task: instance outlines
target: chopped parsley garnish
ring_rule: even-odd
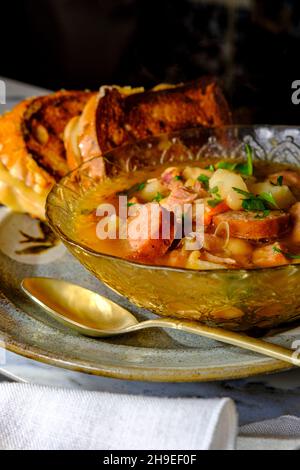
[[[281,175],[282,176],[278,176],[277,180],[277,184],[278,186],[282,186],[283,184],[283,176]]]
[[[128,202],[127,205],[127,207],[130,207],[136,204],[137,203],[132,202]]]
[[[277,181],[276,183],[271,182],[272,185],[275,186],[282,186],[283,184],[283,176],[278,176]]]
[[[263,219],[267,217],[270,213],[270,210],[264,210],[264,211],[257,213],[258,214],[254,217],[257,219]]]
[[[242,202],[242,206],[244,210],[249,211],[258,211],[256,212],[262,211],[269,210],[271,205],[271,208],[278,208],[276,201],[271,193],[263,192],[258,195],[233,187],[234,191],[244,196],[245,198]]]
[[[247,143],[245,145],[245,149],[247,157],[247,164],[241,165],[239,168],[239,172],[247,176],[252,176],[253,174],[253,151],[251,146]]]
[[[218,199],[220,198],[216,199],[212,199],[207,201],[208,205],[213,208],[214,208],[222,202],[222,199]]]
[[[266,210],[266,205],[264,201],[260,199],[256,198],[258,199],[244,199],[242,203],[242,208],[246,211],[252,211],[256,212],[258,211],[262,211]]]
[[[256,197],[251,193],[240,189],[240,188],[233,187],[232,189],[237,192],[237,193],[242,195],[248,198]]]
[[[159,191],[153,199],[153,201],[160,202],[164,197]]]
[[[216,197],[221,198],[220,194],[219,193],[219,188],[217,186],[213,187],[211,190],[210,188],[210,193],[213,194],[217,195],[216,196]]]
[[[267,202],[270,206],[277,208],[278,208],[278,206],[274,198],[274,197],[271,192],[263,192],[256,196],[263,200]]]
[[[143,182],[139,184],[138,187],[137,191],[140,191],[144,189],[146,184],[147,183]]]
[[[238,163],[234,163],[223,161],[225,162],[219,162],[216,166],[217,169],[226,169],[230,171],[235,171],[238,165]]]
[[[208,189],[209,185],[209,177],[205,176],[207,175],[202,174],[198,176],[197,180],[202,183],[205,189]]]
[[[274,245],[273,250],[276,254],[277,253],[284,255],[286,258],[293,259],[300,259],[300,255],[296,255],[286,252],[285,252],[279,248],[275,246]]]
[[[233,163],[229,161],[219,162],[216,166],[217,169],[226,169],[230,171],[235,171],[245,176],[252,176],[253,174],[253,152],[252,148],[249,144],[245,144],[245,149],[247,157],[247,163]]]
[[[136,193],[143,190],[145,188],[146,184],[146,182],[142,182],[134,185],[126,191],[124,191],[117,194],[123,194],[130,198],[131,197]]]
[[[177,181],[182,181],[183,180],[182,176],[178,175],[177,175],[173,178]]]
[[[207,201],[208,205],[214,208],[215,207],[222,202],[222,198],[220,194],[219,193],[219,188],[216,186],[209,190],[209,192],[215,197],[212,199]]]
[[[215,170],[215,168],[213,164],[211,164],[207,166],[206,165],[205,169],[210,170],[212,172],[216,171]]]

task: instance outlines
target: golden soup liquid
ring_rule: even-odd
[[[232,160],[221,160],[212,159],[199,162],[170,163],[153,168],[127,173],[122,173],[112,179],[108,178],[83,196],[75,209],[73,230],[82,245],[97,252],[135,260],[147,264],[182,267],[194,269],[220,269],[255,268],[297,263],[300,252],[300,233],[298,241],[297,205],[300,200],[300,171],[292,166],[270,162],[258,162],[254,164],[253,175],[246,176],[236,171],[240,162]],[[204,203],[206,214],[211,214],[211,222],[205,225],[205,247],[194,251],[185,250],[185,240],[172,242],[165,254],[146,258],[137,258],[130,248],[128,240],[112,239],[100,239],[97,235],[97,225],[102,218],[96,215],[97,208],[102,204],[111,204],[119,216],[119,196],[128,196],[128,208],[137,204],[155,203],[163,206],[180,186],[191,192],[200,191],[197,200]],[[168,187],[161,183],[162,175],[171,168],[176,168],[176,174]],[[258,227],[268,234],[268,238],[258,238],[252,235]],[[273,229],[275,235],[279,224],[289,224],[287,229],[273,237]],[[265,206],[264,210],[252,209],[257,204]],[[212,187],[211,180],[218,180],[218,185]],[[221,219],[229,222],[218,224],[214,221]],[[249,230],[240,233],[241,224]],[[113,217],[109,224],[117,223]],[[241,208],[235,205],[241,200]],[[245,209],[245,203],[251,210]]]

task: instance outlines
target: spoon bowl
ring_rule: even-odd
[[[62,280],[47,278],[25,278],[20,285],[26,294],[52,317],[81,334],[92,337],[106,337],[115,336],[148,328],[161,327],[179,330],[216,340],[275,358],[294,365],[300,366],[300,359],[295,351],[260,339],[250,337],[245,334],[208,326],[196,322],[165,317],[156,319],[139,322],[130,312],[108,299],[96,293],[89,290]]]
[[[65,325],[69,326],[83,334],[96,337],[113,335],[138,324],[137,320],[130,312],[106,298],[96,293],[77,285],[61,280],[49,278],[27,278],[22,281],[21,286],[25,293],[34,301],[46,310],[51,316]]]

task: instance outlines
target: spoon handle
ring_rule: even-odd
[[[248,350],[286,362],[296,366],[300,366],[300,351],[292,350],[276,344],[270,343],[261,339],[253,338],[245,334],[204,325],[197,322],[174,320],[176,319],[166,317],[161,319],[149,320],[141,324],[147,327],[161,327],[175,329],[183,331],[216,340]]]

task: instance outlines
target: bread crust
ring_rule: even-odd
[[[25,111],[23,125],[23,131],[27,149],[39,166],[44,169],[57,180],[64,176],[69,170],[63,138],[65,129],[69,121],[76,116],[80,116],[89,100],[94,94],[90,92],[72,91],[61,91],[44,97],[36,98]]]
[[[167,132],[177,131],[182,129],[200,126],[209,127],[215,127],[231,124],[231,114],[225,98],[216,81],[208,78],[202,78],[186,84],[165,89],[151,90],[143,93],[139,93],[124,97],[116,88],[108,89],[105,94],[99,101],[96,113],[96,127],[98,142],[102,153],[128,142]]]
[[[61,91],[50,95],[41,97],[26,99],[13,108],[13,110],[0,117],[0,203],[4,204],[17,211],[28,212],[34,216],[44,218],[45,200],[54,183],[70,170],[66,162],[66,153],[63,141],[63,131],[68,121],[75,115],[79,115],[82,111],[91,94],[86,92],[69,92]]]

